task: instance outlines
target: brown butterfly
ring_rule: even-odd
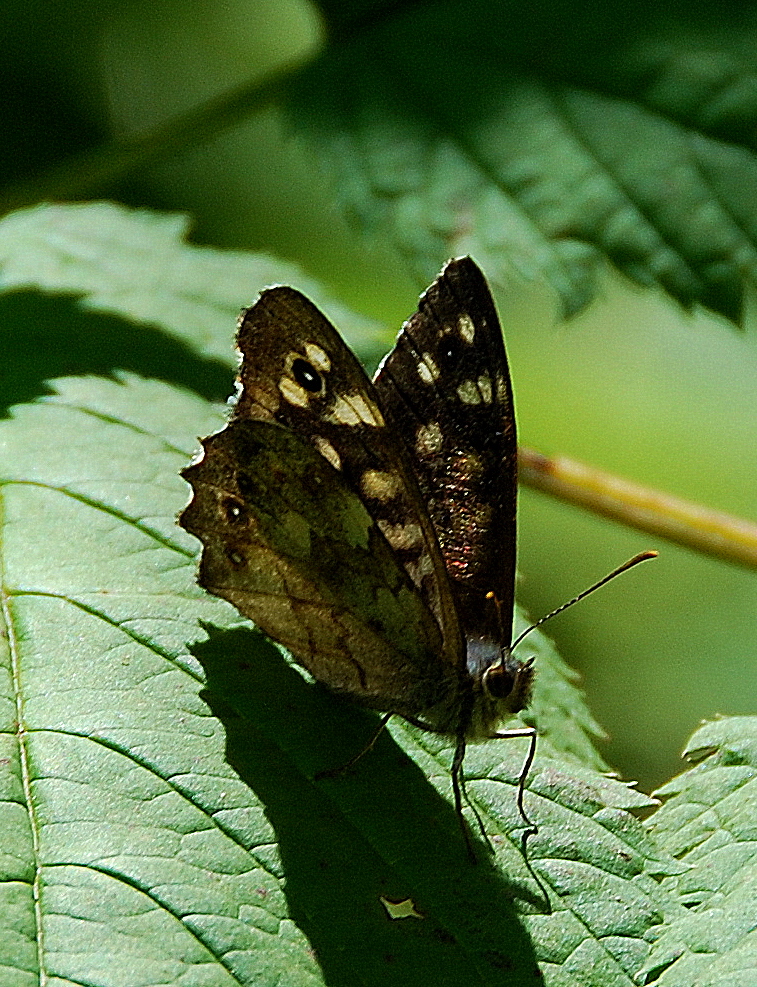
[[[452,737],[456,744],[452,773],[456,810],[462,820],[461,770],[467,741],[498,736],[531,736],[530,765],[535,735],[532,728],[498,732],[498,723],[528,705],[534,675],[531,661],[521,662],[511,653],[516,539],[516,431],[511,384],[501,330],[491,295],[481,270],[467,257],[450,261],[425,293],[372,382],[332,325],[310,301],[291,287],[271,287],[241,318],[237,343],[242,354],[239,395],[227,428],[203,441],[203,457],[182,471],[195,493],[179,522],[204,543],[199,580],[208,591],[230,601],[330,689],[364,706],[402,716],[417,727]]]

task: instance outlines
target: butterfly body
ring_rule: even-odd
[[[497,314],[484,276],[469,257],[450,261],[422,298],[372,382],[329,321],[302,294],[286,286],[266,290],[240,320],[238,345],[242,355],[239,395],[227,428],[203,441],[203,457],[183,471],[195,494],[179,522],[203,541],[200,585],[231,602],[331,689],[367,707],[401,715],[418,726],[456,738],[458,772],[467,740],[495,736],[498,722],[528,704],[534,670],[511,655],[516,533],[516,433],[509,373]]]

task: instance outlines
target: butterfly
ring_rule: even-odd
[[[321,682],[349,700],[391,715],[397,714],[421,729],[447,735],[455,740],[452,779],[456,811],[462,822],[462,767],[467,742],[497,736],[527,736],[536,740],[532,727],[500,732],[498,724],[528,706],[534,669],[511,653],[516,540],[517,444],[511,380],[499,321],[485,277],[470,257],[450,260],[424,294],[372,381],[330,322],[304,295],[286,285],[266,289],[240,320],[237,342],[242,355],[238,396],[227,427],[204,440],[201,458],[182,470],[194,493],[179,521],[204,544],[198,580],[206,590],[231,602]]]

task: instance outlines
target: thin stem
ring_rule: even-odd
[[[101,194],[136,170],[146,168],[187,149],[193,149],[272,103],[282,94],[286,81],[313,56],[313,51],[280,65],[265,75],[217,97],[142,134],[121,140],[69,158],[53,169],[30,180],[8,188],[0,200],[0,214],[42,201],[69,200],[87,198]]]
[[[526,485],[653,535],[659,536],[700,552],[752,569],[757,569],[757,524],[631,482],[565,457],[549,458],[533,450],[521,448],[519,452],[519,479]]]

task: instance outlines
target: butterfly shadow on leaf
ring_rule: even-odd
[[[18,291],[0,297],[0,317],[7,339],[13,339],[13,358],[4,361],[0,371],[0,416],[5,416],[9,406],[31,401],[41,395],[50,393],[50,380],[65,376],[110,375],[116,369],[166,381],[195,391],[212,401],[224,401],[228,390],[228,367],[220,359],[202,358],[188,345],[155,328],[84,308],[71,298],[43,296],[31,291]]]
[[[263,862],[277,858],[291,917],[308,938],[328,984],[455,984],[524,985],[541,982],[533,949],[513,904],[518,897],[528,911],[540,911],[540,901],[522,878],[522,860],[517,882],[495,867],[481,842],[478,867],[470,865],[452,805],[440,796],[421,770],[385,730],[370,753],[342,777],[313,780],[320,769],[341,765],[365,745],[376,727],[376,715],[341,701],[322,687],[308,682],[263,635],[243,629],[222,631],[206,626],[210,638],[192,649],[207,674],[207,685],[201,695],[225,727],[227,760],[250,791],[250,807],[260,806],[272,828],[278,855],[268,845],[253,846],[245,833],[235,834],[243,846]],[[421,918],[390,921],[380,897],[395,901],[410,899]]]

